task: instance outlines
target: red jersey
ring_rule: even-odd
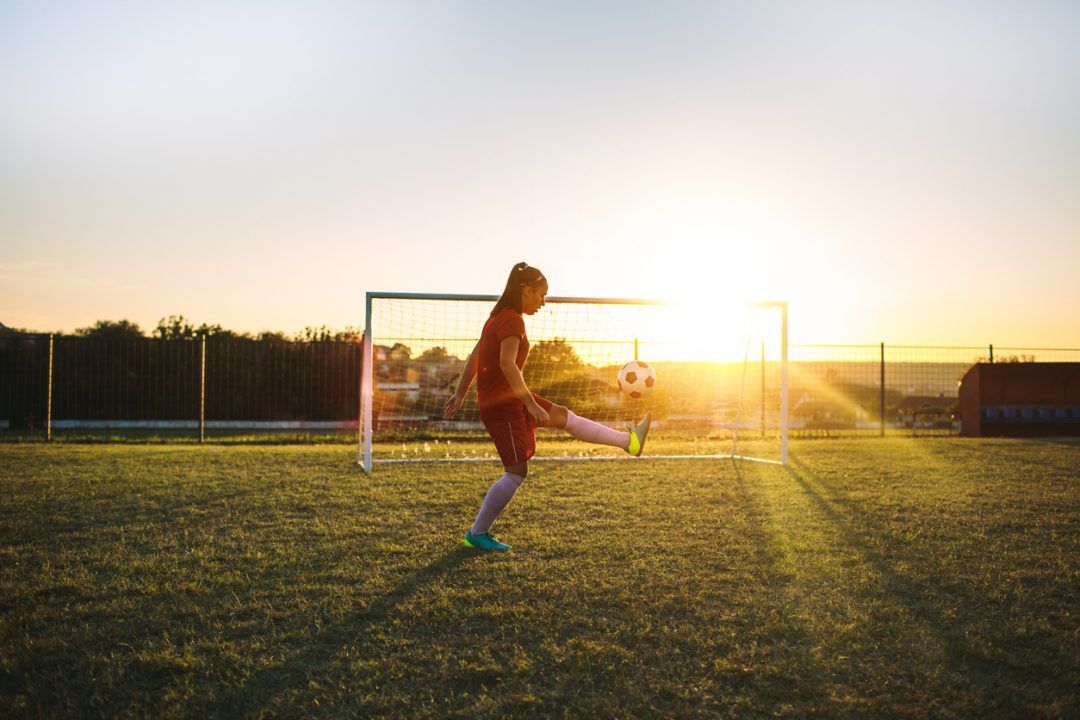
[[[529,345],[522,316],[510,308],[503,308],[501,311],[487,320],[481,334],[477,357],[477,382],[478,404],[480,411],[494,408],[518,405],[522,403],[510,386],[499,364],[501,343],[503,339],[513,336],[520,337],[520,342],[515,362],[519,370],[523,367],[529,351]]]

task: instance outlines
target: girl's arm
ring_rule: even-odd
[[[549,420],[547,412],[536,402],[526,384],[520,370],[516,364],[516,358],[520,344],[520,338],[516,336],[511,336],[503,339],[500,344],[500,367],[511,388],[523,403],[528,411],[537,421],[541,425],[545,425]]]
[[[459,379],[457,388],[454,393],[447,401],[444,407],[444,419],[450,419],[460,408],[477,372],[477,357],[480,343],[478,341],[472,352],[466,362]]]

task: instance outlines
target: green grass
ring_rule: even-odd
[[[1080,709],[1080,443],[929,439],[796,441],[791,468],[712,461],[538,464],[495,529],[515,550],[499,556],[473,554],[458,545],[498,467],[492,464],[382,466],[370,479],[358,474],[353,451],[341,446],[0,445],[0,716],[268,716],[451,717],[549,716],[642,717],[1076,717]]]

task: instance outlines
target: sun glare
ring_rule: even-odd
[[[741,360],[748,354],[753,357],[759,356],[761,341],[767,342],[771,353],[775,344],[772,334],[779,338],[779,324],[776,312],[764,311],[747,302],[712,298],[675,300],[660,314],[652,318],[648,327],[642,328],[642,336],[651,339],[642,349],[641,359],[656,361],[731,362]]]
[[[698,262],[688,262],[677,270],[670,269],[658,278],[657,286],[662,288],[662,298],[672,303],[671,312],[667,313],[662,327],[655,328],[662,351],[673,359],[699,361],[725,361],[742,360],[747,353],[747,342],[758,344],[770,334],[760,325],[770,315],[753,306],[754,302],[779,299],[759,285],[760,265],[751,246],[744,246],[736,248],[704,245],[707,249],[698,255]]]

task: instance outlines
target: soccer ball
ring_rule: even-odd
[[[656,383],[656,374],[653,368],[641,361],[635,360],[625,364],[618,372],[618,384],[621,391],[630,397],[636,399],[642,398],[649,394]]]

